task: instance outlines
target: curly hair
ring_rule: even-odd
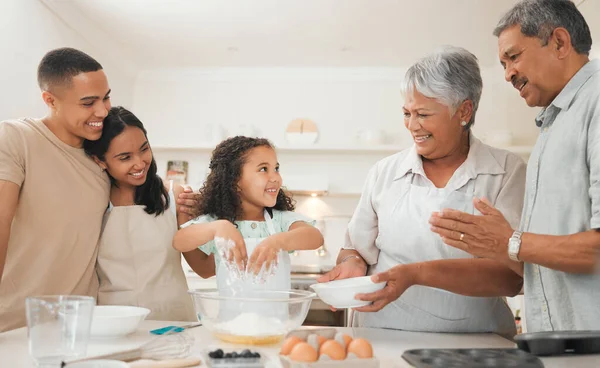
[[[199,215],[210,215],[220,219],[228,220],[233,223],[242,215],[242,204],[237,185],[241,177],[243,165],[245,164],[248,152],[252,149],[258,147],[268,147],[274,149],[273,145],[266,139],[241,136],[236,136],[227,139],[218,144],[212,153],[209,166],[210,172],[203,186],[200,190],[199,207]],[[293,211],[295,207],[294,202],[290,195],[282,188],[278,194],[275,206],[266,209],[270,210]]]

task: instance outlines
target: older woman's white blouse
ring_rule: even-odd
[[[485,197],[500,210],[513,228],[517,228],[520,221],[524,198],[526,166],[521,158],[513,153],[486,145],[470,134],[470,148],[467,159],[455,172],[443,190],[465,193],[470,181],[474,181],[473,196],[480,198]],[[357,250],[369,265],[377,264],[380,249],[378,219],[391,215],[381,211],[382,201],[395,181],[404,181],[407,189],[411,184],[435,188],[434,184],[425,175],[421,159],[414,146],[381,160],[368,173],[358,205],[348,226],[344,248]],[[396,231],[400,232],[411,231],[403,228],[400,221]]]

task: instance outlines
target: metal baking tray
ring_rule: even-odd
[[[569,354],[600,354],[600,331],[556,331],[554,332],[546,332],[526,333],[515,336],[514,340],[519,348],[532,354],[542,356]]]
[[[412,350],[406,350],[401,357],[414,367],[419,368],[476,368],[499,367],[540,368],[544,367],[540,359],[528,353],[518,349],[416,349]]]

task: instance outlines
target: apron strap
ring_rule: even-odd
[[[270,235],[272,235],[276,234],[276,233],[271,217],[266,209],[264,211],[264,216],[266,225]]]

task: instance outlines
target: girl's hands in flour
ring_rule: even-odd
[[[237,265],[237,269],[242,273],[245,271],[248,258],[246,250],[246,246],[243,237],[234,224],[226,220],[216,221],[215,237],[215,243],[218,252],[222,259],[225,260],[228,267],[234,263]]]
[[[279,234],[269,236],[265,239],[255,248],[250,257],[247,270],[252,274],[257,275],[261,275],[261,269],[265,276],[269,276],[275,274],[277,265],[279,252],[281,251],[282,247]]]

